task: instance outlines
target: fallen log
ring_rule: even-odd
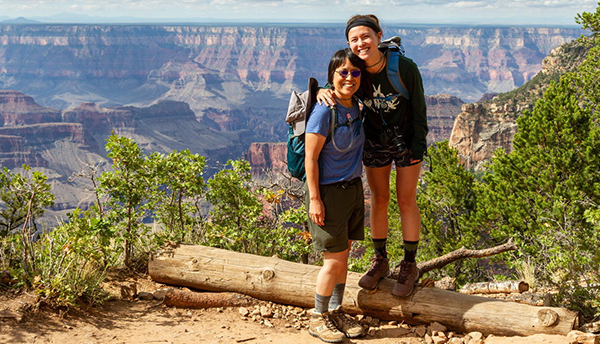
[[[467,294],[483,294],[506,293],[521,293],[529,290],[529,286],[526,282],[522,281],[491,281],[489,282],[469,283],[464,285],[459,291],[460,293]]]
[[[213,293],[198,293],[173,289],[171,288],[166,293],[163,303],[168,306],[187,308],[194,308],[199,309],[203,308],[226,307],[239,307],[251,305],[256,303],[256,299],[246,295],[238,293],[227,292]]]
[[[390,279],[383,279],[376,293],[370,293],[357,286],[361,274],[349,272],[343,306],[351,314],[363,314],[385,320],[398,320],[413,324],[421,324],[436,321],[455,331],[466,332],[478,331],[485,334],[526,336],[537,333],[558,334],[565,335],[577,326],[577,317],[575,313],[562,308],[538,307],[501,300],[497,300],[433,288],[417,287],[411,295],[405,298],[392,297],[391,292],[394,282]],[[320,267],[290,262],[274,257],[264,257],[202,246],[182,244],[176,247],[166,247],[152,256],[148,267],[150,276],[158,282],[210,291],[228,291],[240,293],[264,300],[310,308],[314,305],[315,280]]]

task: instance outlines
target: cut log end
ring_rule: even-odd
[[[537,320],[540,324],[541,325],[545,327],[549,327],[554,325],[558,322],[559,318],[559,316],[554,310],[548,309],[542,309],[538,311],[537,316]]]

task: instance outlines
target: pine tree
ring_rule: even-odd
[[[473,173],[465,169],[459,158],[457,151],[449,146],[447,141],[442,141],[428,149],[427,163],[430,168],[424,175],[419,186],[417,199],[421,212],[422,226],[420,251],[419,255],[422,260],[431,259],[453,251],[461,247],[473,248],[482,246],[486,246],[485,238],[474,224],[471,218],[476,205],[476,188],[477,182]],[[483,273],[475,261],[459,260],[454,264],[445,268],[442,273],[458,278],[457,283],[476,280]]]
[[[537,278],[543,283],[552,285],[560,290],[559,297],[587,315],[592,315],[600,304],[600,293],[597,285],[600,281],[598,266],[600,259],[600,233],[595,215],[600,203],[600,122],[597,109],[600,98],[597,35],[599,12],[579,16],[595,30],[590,37],[581,40],[594,45],[577,71],[566,74],[548,88],[531,113],[527,113],[517,120],[518,133],[514,136],[512,153],[498,152],[484,178],[483,191],[478,204],[478,220],[485,224],[496,240],[515,239],[520,248],[519,258],[529,257],[535,266]]]

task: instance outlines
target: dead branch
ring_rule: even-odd
[[[508,293],[521,293],[529,290],[529,284],[523,281],[488,281],[490,282],[469,283],[464,285],[459,291],[460,293],[469,294],[485,294]]]
[[[519,248],[509,239],[507,243],[490,248],[478,250],[470,250],[463,247],[439,257],[423,262],[417,264],[421,276],[425,273],[435,269],[439,269],[457,260],[468,258],[478,258],[487,257],[509,251],[515,251]],[[397,278],[399,271],[399,266],[396,266],[390,274],[392,278]]]

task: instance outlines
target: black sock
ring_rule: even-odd
[[[419,241],[409,241],[403,240],[404,246],[404,260],[408,262],[415,262],[416,254],[418,246]]]
[[[371,239],[373,240],[373,244],[374,250],[376,255],[382,256],[383,258],[387,258],[387,245],[386,247],[387,242],[387,238],[382,238],[384,239]]]

